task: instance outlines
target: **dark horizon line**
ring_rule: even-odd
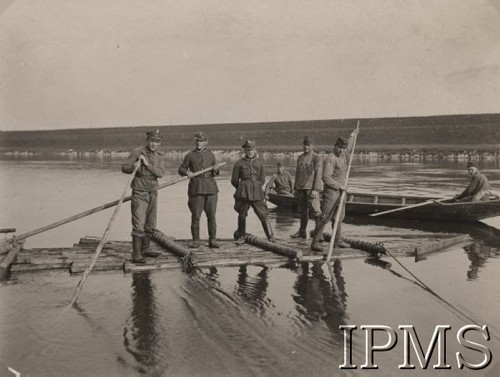
[[[124,126],[113,126],[93,127],[63,128],[45,129],[41,130],[35,129],[13,130],[5,131],[0,129],[0,133],[40,132],[53,131],[61,131],[94,130],[102,130],[122,128],[136,128],[183,127],[206,126],[240,125],[265,124],[278,124],[289,123],[312,122],[343,121],[383,120],[386,119],[390,120],[399,119],[433,118],[457,117],[478,116],[500,116],[500,113],[465,113],[463,114],[451,114],[429,115],[415,116],[369,117],[340,118],[318,119],[312,119],[273,121],[234,122],[220,123],[203,123],[160,125],[146,125]]]

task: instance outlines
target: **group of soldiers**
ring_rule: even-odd
[[[339,136],[332,152],[324,159],[318,154],[314,152],[312,139],[306,135],[303,140],[303,152],[298,159],[294,184],[289,173],[284,171],[283,165],[278,164],[278,171],[263,189],[266,177],[263,161],[258,158],[255,142],[248,139],[242,146],[245,156],[237,161],[232,170],[231,183],[236,190],[234,195],[235,203],[234,208],[238,215],[238,227],[234,235],[237,244],[245,243],[246,227],[246,219],[251,206],[261,222],[265,235],[270,242],[275,242],[273,231],[268,217],[267,196],[271,188],[275,186],[278,193],[296,197],[300,216],[300,226],[298,231],[290,237],[307,239],[307,225],[311,211],[316,223],[312,235],[311,251],[322,251],[320,244],[325,226],[333,218],[338,206],[341,193],[346,190],[347,157],[353,145],[356,129],[348,139]],[[146,263],[145,257],[155,257],[159,254],[150,250],[150,239],[156,227],[157,211],[158,181],[165,173],[165,158],[159,147],[163,139],[158,129],[147,133],[147,144],[133,150],[121,168],[124,173],[131,174],[137,168],[136,174],[132,182],[132,240],[133,247],[132,258],[135,263]],[[179,175],[190,177],[188,189],[188,206],[191,212],[191,222],[192,248],[200,248],[200,217],[204,211],[208,220],[209,248],[219,248],[217,237],[216,211],[219,191],[215,178],[219,173],[219,167],[215,155],[207,148],[208,138],[201,132],[194,136],[195,148],[186,155],[178,170]],[[345,209],[341,208],[342,214],[337,227],[335,247],[348,247],[341,239],[341,230],[340,223],[343,219]],[[323,199],[320,205],[320,192],[323,192]]]

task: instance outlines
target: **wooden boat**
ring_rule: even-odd
[[[454,202],[450,200],[386,214],[373,219],[386,218],[393,218],[417,220],[425,220],[445,222],[472,222],[493,217],[500,216],[500,199],[477,202]],[[346,216],[351,217],[366,217],[370,214],[408,206],[439,198],[411,196],[357,193],[348,193],[346,203]],[[296,211],[297,207],[296,198],[269,192],[269,202],[275,204],[278,208],[282,208]]]

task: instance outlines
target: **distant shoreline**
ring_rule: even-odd
[[[460,161],[475,160],[500,161],[500,147],[496,145],[465,145],[357,145],[354,158],[362,160],[391,160],[412,161],[435,160],[455,160]],[[49,157],[73,159],[125,159],[133,149],[105,150],[66,149],[65,150],[45,147],[26,150],[17,150],[5,148],[0,148],[0,156],[9,159],[25,159]],[[302,153],[301,147],[288,145],[280,146],[267,145],[257,149],[266,158],[295,158]],[[209,146],[211,150],[221,157],[231,159],[239,158],[242,152],[240,147],[214,146]],[[181,158],[194,146],[185,146],[183,147],[162,147],[161,149],[169,158]],[[319,145],[314,148],[319,153],[328,153],[332,150],[332,146],[324,145]]]

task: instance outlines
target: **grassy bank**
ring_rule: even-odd
[[[300,149],[302,138],[306,135],[311,136],[319,150],[330,150],[338,136],[348,136],[355,127],[358,119],[344,119],[340,120],[330,120],[236,124],[189,125],[181,126],[152,126],[85,129],[0,132],[0,151],[13,151],[17,150],[41,152],[74,150],[81,151],[126,151],[144,142],[145,131],[158,127],[164,136],[163,147],[167,150],[192,148],[193,144],[193,135],[201,131],[207,134],[211,148],[224,150],[239,149],[244,140],[249,139],[255,140],[259,149],[271,151],[292,151]],[[358,151],[421,151],[426,153],[434,151],[459,152],[477,150],[493,152],[498,151],[500,144],[500,114],[465,115],[398,118],[383,118],[361,119],[358,147]]]

